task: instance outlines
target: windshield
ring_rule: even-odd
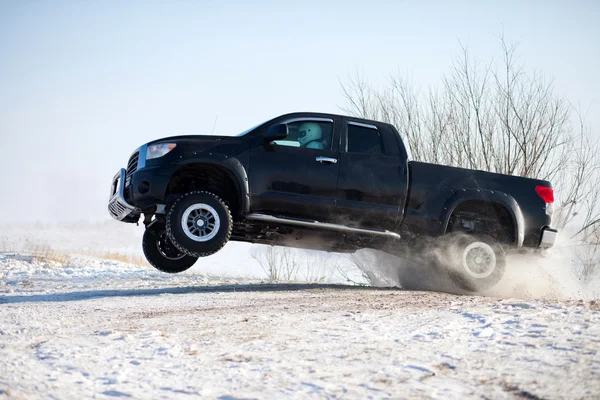
[[[260,123],[240,133],[234,135],[232,136],[239,137],[244,136],[266,122],[268,121],[264,121]]]

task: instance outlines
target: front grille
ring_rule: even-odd
[[[131,205],[124,199],[123,194],[125,190],[124,185],[126,170],[122,167],[117,174],[113,178],[111,186],[111,196],[108,203],[108,210],[112,217],[120,221],[129,222],[136,222],[136,217],[139,217],[139,211],[132,205]]]
[[[138,167],[139,155],[139,151],[136,151],[130,158],[128,162],[126,176],[126,182],[128,182],[129,183],[131,175],[136,171]]]
[[[127,209],[127,208],[117,201],[116,201],[109,203],[109,210],[112,216],[115,218],[119,219],[120,216],[130,210]]]

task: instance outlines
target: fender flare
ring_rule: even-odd
[[[507,209],[512,219],[514,227],[515,247],[522,247],[524,239],[524,234],[525,224],[522,212],[517,201],[510,195],[506,193],[498,191],[485,189],[464,188],[453,190],[453,195],[449,197],[444,206],[440,220],[442,223],[442,234],[446,234],[450,218],[457,207],[465,201],[479,200],[488,203],[495,203],[500,205]]]
[[[195,158],[186,161],[177,165],[177,168],[169,178],[169,182],[173,175],[183,168],[197,164],[213,165],[214,166],[220,167],[228,171],[233,179],[237,184],[239,190],[241,211],[244,213],[248,213],[250,209],[250,201],[248,175],[246,169],[238,159],[226,156],[226,155],[213,153],[210,159]]]

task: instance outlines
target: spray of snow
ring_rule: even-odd
[[[582,279],[580,268],[582,247],[566,239],[561,239],[555,247],[542,255],[533,251],[526,251],[508,254],[505,272],[500,282],[494,286],[476,294],[487,296],[504,298],[568,300],[581,299],[586,300],[597,299],[600,294],[598,279]],[[357,263],[357,267],[370,269],[368,274],[376,279],[370,279],[372,286],[396,286],[411,290],[437,291],[460,294],[469,294],[459,288],[450,280],[448,271],[441,271],[438,263],[432,262],[441,255],[435,250],[411,254],[404,257],[396,257],[386,253],[368,250],[371,263]]]
[[[509,256],[504,278],[494,287],[482,294],[498,297],[538,298],[568,300],[581,299],[586,300],[597,299],[599,295],[597,281],[593,276],[586,280],[581,277],[581,254],[585,249],[563,237],[555,247],[547,252],[543,257],[532,253]]]

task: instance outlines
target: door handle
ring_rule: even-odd
[[[316,157],[316,161],[322,163],[327,163],[336,164],[338,160],[334,158],[326,157]]]

